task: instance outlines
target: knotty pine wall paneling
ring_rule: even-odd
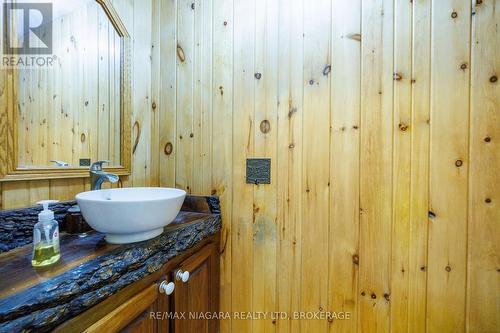
[[[208,183],[210,193],[218,195],[221,201],[232,202],[233,198],[233,146],[232,142],[233,118],[233,66],[234,60],[232,51],[234,44],[234,23],[232,14],[234,9],[233,0],[212,0],[212,30],[213,34],[212,53],[212,62],[204,66],[212,68],[212,76],[210,82],[206,82],[201,86],[206,88],[207,94],[212,96],[212,132],[210,133],[211,143],[210,151],[212,155],[211,174],[210,183]],[[221,267],[220,282],[220,310],[226,312],[232,311],[232,263],[231,259],[232,253],[232,205],[224,204],[221,208],[222,218],[225,222],[221,237],[222,241],[220,263]],[[232,332],[231,320],[222,320],[220,324],[221,331]]]
[[[434,214],[429,220],[429,236],[427,299],[427,329],[431,331],[463,331],[465,327],[467,252],[467,211],[469,166],[472,161],[468,158],[470,102],[470,55],[471,7],[468,1],[453,1],[433,2],[431,10],[432,14],[431,24],[433,28],[431,39],[432,48],[431,52],[430,123],[430,150],[429,209]]]
[[[280,1],[278,40],[279,45],[278,54],[278,121],[275,129],[278,134],[276,167],[278,171],[276,180],[277,184],[277,232],[276,236],[278,249],[276,262],[277,266],[276,307],[282,311],[287,312],[297,311],[300,307],[301,265],[301,240],[302,193],[303,183],[299,181],[302,177],[302,152],[303,138],[302,134],[303,112],[303,95],[304,77],[302,67],[304,56],[303,25],[294,23],[303,21],[303,2],[299,0],[289,1]],[[276,324],[278,332],[299,331],[301,322],[279,320]]]
[[[232,226],[231,230],[232,246],[230,250],[232,254],[231,282],[232,290],[232,310],[237,309],[244,311],[253,311],[253,265],[254,261],[253,240],[253,228],[255,220],[256,207],[253,202],[254,187],[244,181],[246,170],[246,158],[252,157],[255,147],[255,105],[254,94],[255,56],[256,30],[255,22],[256,10],[255,3],[248,1],[234,1],[234,19],[233,74],[233,133],[232,137],[233,143],[233,176],[232,183],[233,193],[237,193],[238,197],[234,199],[232,206]],[[233,320],[232,325],[232,331],[237,332],[253,331],[253,320]],[[234,129],[238,129],[239,135],[234,136]],[[235,36],[245,36],[245,38],[239,38]]]
[[[497,238],[500,221],[500,191],[498,170],[500,169],[500,87],[498,80],[500,69],[500,33],[498,26],[500,20],[499,1],[484,1],[481,5],[475,6],[472,18],[470,87],[469,146],[468,158],[470,162],[468,178],[467,255],[467,275],[465,319],[466,330],[472,332],[493,332],[500,327],[499,308],[500,291],[498,285],[500,243]]]
[[[499,220],[500,180],[498,172],[500,153],[496,143],[500,134],[498,74],[499,70],[498,0],[472,2],[468,0],[414,1],[265,0],[251,1],[227,0],[199,1],[161,0],[160,35],[160,123],[159,148],[151,157],[159,160],[158,178],[161,185],[181,187],[192,193],[216,194],[221,197],[224,228],[221,249],[221,309],[225,311],[349,311],[350,320],[222,320],[221,332],[423,332],[495,332],[500,325],[498,274],[499,250],[495,236]],[[251,186],[245,182],[245,159],[253,157],[272,157],[272,184]]]
[[[412,7],[412,41],[411,96],[410,140],[411,144],[409,222],[409,242],[408,251],[409,259],[407,267],[412,269],[406,269],[408,282],[408,332],[414,332],[426,331],[426,302],[428,239],[429,182],[430,136],[430,81],[431,73],[430,69],[431,59],[430,55],[431,49],[431,2],[425,1],[418,1]],[[401,274],[405,273],[401,270]]]

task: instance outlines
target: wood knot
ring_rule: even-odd
[[[217,190],[216,189],[212,189],[211,191],[211,195],[216,195],[217,194]]]
[[[467,63],[463,63],[460,65],[460,69],[463,70],[467,69]]]
[[[497,82],[498,79],[497,76],[493,75],[495,76],[491,76],[489,80],[492,84],[493,83]]]
[[[400,123],[398,126],[400,130],[404,132],[405,131],[407,131],[408,127],[408,125],[403,123]]]
[[[355,265],[359,265],[359,256],[356,254],[355,253],[352,257],[352,261]]]
[[[461,167],[463,165],[463,161],[460,159],[459,159],[455,161],[455,166],[457,167]]]
[[[366,294],[363,290],[361,293],[361,296],[365,296]]]
[[[183,62],[185,61],[185,54],[182,47],[178,44],[177,47],[177,55],[180,61]]]
[[[483,2],[483,0],[476,0],[476,5],[481,5]]]
[[[384,293],[383,297],[384,297],[385,300],[389,302],[390,300],[390,294],[388,293]]]
[[[347,35],[347,38],[357,41],[361,41],[361,36],[362,38],[361,34],[357,33],[355,33]]]
[[[371,296],[372,299],[376,299],[377,297],[375,293],[372,293]]]
[[[223,24],[225,26],[227,26],[228,22],[227,24],[227,21],[224,21]]]
[[[195,3],[191,3],[191,9],[194,10],[195,8]]]
[[[491,198],[486,198],[485,201],[485,203],[490,204],[488,203],[492,203],[490,202],[492,201]]]
[[[428,213],[428,217],[432,219],[433,219],[437,216],[436,215],[433,211],[429,211]]]
[[[270,122],[267,120],[263,120],[260,124],[260,129],[262,133],[266,134],[270,132],[271,128]]]
[[[451,18],[455,19],[456,18],[458,17],[458,13],[455,11],[454,10],[451,14]]]
[[[262,76],[262,74],[258,72],[254,74],[254,77],[258,80],[260,80]]]
[[[223,87],[224,86],[220,86],[219,89],[221,97],[224,93],[223,88]]]
[[[273,319],[272,322],[272,324],[276,324],[276,319]]]
[[[294,114],[297,112],[297,108],[295,107],[294,107],[290,109],[288,113],[288,117],[291,118],[293,115]]]
[[[157,107],[157,105],[154,101],[152,104],[152,108],[154,111]]]
[[[324,76],[327,76],[331,71],[331,65],[326,65],[323,70],[323,72],[322,72]]]
[[[310,80],[309,81],[309,85],[313,85],[314,84],[314,80],[312,79]]]
[[[85,101],[85,106],[88,106],[89,102],[87,101]]]
[[[290,148],[288,149],[292,149],[296,146],[292,143],[291,144],[290,143],[288,147]]]
[[[133,132],[137,133],[136,134],[136,135],[132,150],[132,154],[135,154],[136,150],[140,140],[141,134],[141,127],[139,121],[135,121],[133,127]]]
[[[398,81],[402,80],[402,76],[398,73],[396,72],[394,73],[393,74],[393,80]]]
[[[181,139],[182,141],[183,137],[182,135],[181,135],[179,135],[179,139]]]
[[[357,125],[353,125],[352,128],[356,130],[359,128]]]
[[[164,147],[164,152],[166,156],[171,155],[171,154],[173,151],[173,146],[171,142],[167,142]]]
[[[192,138],[194,137],[194,133],[190,133],[189,137],[190,135],[190,138]]]
[[[486,137],[485,139],[484,137],[484,141],[488,143],[492,140],[491,139],[490,137]]]
[[[451,267],[450,266],[446,266],[445,269],[448,273],[449,272],[451,271]]]
[[[420,269],[423,273],[424,272],[426,271],[426,266],[421,266]]]
[[[83,133],[82,132],[80,139],[82,143],[85,142],[86,138],[86,135]]]

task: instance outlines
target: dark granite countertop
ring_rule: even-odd
[[[163,234],[153,239],[137,243],[121,245],[112,245],[105,242],[103,234],[93,232],[81,239],[76,235],[61,235],[61,261],[45,269],[36,269],[31,266],[31,245],[22,246],[0,255],[0,332],[29,331],[48,331],[63,322],[75,316],[109,297],[125,287],[159,270],[166,262],[205,239],[217,233],[221,227],[220,211],[218,199],[213,197],[187,197],[183,209],[172,223],[166,227]]]

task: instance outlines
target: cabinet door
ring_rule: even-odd
[[[142,313],[125,327],[121,332],[124,333],[153,333],[158,332],[156,320],[150,318],[150,312],[155,312],[153,305]]]
[[[169,326],[171,321],[168,317],[170,296],[165,293],[165,291],[161,292],[158,285],[155,284],[156,292],[156,300],[148,306],[144,311],[127,325],[121,332],[132,333],[169,333]],[[168,281],[163,279],[164,283],[168,283]]]
[[[182,263],[179,267],[172,272],[172,277],[175,281],[175,290],[173,294],[173,308],[177,316],[173,323],[174,329],[176,333],[213,333],[217,332],[218,326],[218,319],[207,319],[207,315],[211,315],[218,311],[218,256],[216,247],[213,243],[205,247]],[[183,281],[182,276],[186,277],[185,272],[189,272],[189,279]]]
[[[153,333],[158,331],[157,326],[157,321],[151,317],[151,313],[161,311],[158,306],[159,302],[158,297],[159,297],[158,284],[153,284],[142,291],[121,305],[88,328],[84,332],[105,332],[109,333],[122,331],[127,332]]]

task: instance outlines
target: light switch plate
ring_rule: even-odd
[[[90,166],[90,164],[91,160],[89,159],[83,159],[83,158],[79,160],[79,166]]]
[[[249,158],[246,162],[246,182],[249,184],[270,184],[271,182],[270,176],[271,168],[271,158]]]

